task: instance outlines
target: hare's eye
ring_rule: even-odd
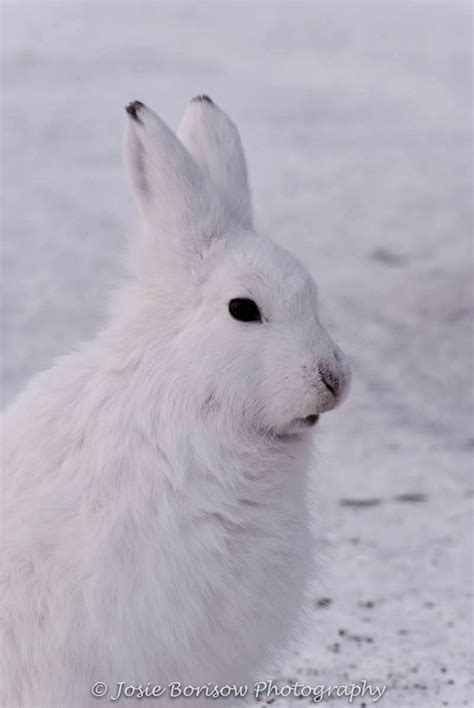
[[[230,300],[229,304],[229,312],[234,319],[246,322],[257,321],[261,321],[261,315],[258,307],[254,301],[246,298],[238,298]]]

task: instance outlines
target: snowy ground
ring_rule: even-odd
[[[143,99],[175,127],[188,98],[206,91],[238,122],[247,151],[260,226],[312,265],[333,331],[354,360],[354,384],[348,404],[320,422],[317,494],[324,524],[319,533],[322,570],[313,594],[314,618],[300,647],[288,656],[274,674],[284,682],[335,685],[367,680],[388,687],[379,705],[395,708],[471,705],[472,573],[472,530],[470,512],[474,490],[470,467],[474,440],[471,415],[472,347],[471,162],[470,5],[455,2],[289,3],[79,3],[63,2],[3,3],[3,315],[3,392],[5,405],[31,375],[97,329],[109,287],[120,272],[120,256],[134,221],[120,154],[123,107],[130,99]],[[273,707],[308,703],[289,699],[276,701]],[[340,697],[330,705],[349,705]]]

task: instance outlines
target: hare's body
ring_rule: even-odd
[[[88,706],[90,685],[101,679],[112,689],[120,681],[135,684],[179,682],[201,684],[209,682],[247,684],[269,648],[281,646],[301,602],[306,572],[310,565],[304,497],[305,471],[292,444],[243,446],[224,426],[218,435],[207,436],[196,421],[177,419],[175,441],[152,423],[160,418],[160,392],[147,385],[146,372],[130,365],[130,355],[108,358],[107,353],[70,356],[39,378],[7,416],[5,431],[13,444],[4,450],[10,478],[5,486],[4,534],[10,541],[4,560],[1,596],[6,604],[4,646],[6,666],[6,706]],[[143,412],[144,386],[153,402],[149,411]],[[181,429],[187,429],[186,440],[179,438]]]
[[[138,273],[119,296],[109,325],[93,344],[66,358],[35,379],[4,417],[1,605],[2,609],[2,672],[6,706],[95,706],[89,687],[98,680],[109,684],[108,696],[118,693],[117,684],[247,684],[255,680],[258,667],[285,642],[300,608],[310,565],[305,489],[310,453],[309,426],[342,397],[348,369],[316,318],[314,285],[300,264],[287,253],[250,230],[251,217],[243,157],[234,126],[211,102],[191,104],[191,124],[181,137],[196,162],[150,111],[138,103],[129,109],[128,159],[144,222],[136,262]],[[225,144],[233,148],[218,160],[212,150]],[[156,209],[154,190],[165,197],[167,208]],[[179,237],[178,246],[165,247],[163,238]],[[193,700],[172,701],[191,708]],[[226,173],[220,180],[215,173],[224,165]]]

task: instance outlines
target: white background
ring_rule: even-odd
[[[469,464],[474,444],[471,413],[472,349],[471,152],[470,5],[456,2],[306,2],[127,3],[122,2],[3,2],[3,81],[2,90],[3,204],[2,215],[3,253],[2,369],[4,406],[34,373],[96,331],[104,315],[108,291],[121,272],[121,257],[136,219],[121,161],[121,135],[126,102],[140,98],[176,128],[187,99],[205,91],[237,121],[247,153],[259,227],[308,262],[317,280],[330,329],[353,360],[355,382],[345,407],[323,418],[318,429],[317,530],[321,564],[311,600],[315,614],[298,647],[265,676],[317,684],[345,684],[365,679],[389,687],[379,706],[392,708],[470,705],[469,667],[473,609],[468,596],[472,579],[472,528],[469,513],[474,487]],[[284,699],[273,706],[294,704]]]

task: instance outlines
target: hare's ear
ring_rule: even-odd
[[[167,259],[170,254],[188,258],[197,256],[196,251],[201,252],[210,240],[216,238],[225,227],[222,207],[210,181],[180,141],[155,113],[138,100],[128,105],[124,141],[125,159],[130,179],[148,236],[148,242],[154,247],[154,253],[140,254],[146,258],[155,257]]]
[[[252,215],[251,198],[248,183],[246,162],[239,134],[235,126],[225,113],[207,96],[197,96],[188,105],[177,134],[179,138],[197,162],[210,177],[227,208],[232,221],[237,225],[245,229],[252,228]]]

